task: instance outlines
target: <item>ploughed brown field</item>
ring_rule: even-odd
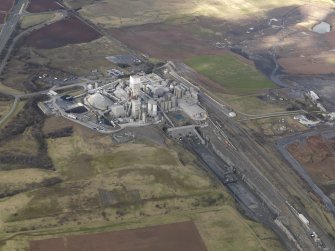
[[[181,60],[196,55],[223,54],[224,50],[215,48],[215,43],[209,40],[208,37],[199,35],[194,32],[190,32],[191,28],[186,25],[155,24],[142,25],[117,29],[111,29],[112,35],[130,47],[138,50],[154,58],[167,59],[174,59]]]
[[[66,251],[90,251],[94,250],[105,251],[159,251],[205,251],[207,250],[195,225],[193,222],[183,222],[181,223],[175,223],[164,225],[135,229],[101,233],[72,236],[67,236],[62,238],[58,238],[30,241],[30,251]]]
[[[0,13],[0,24],[3,24],[5,20],[6,16],[6,14],[4,13]]]
[[[325,139],[318,135],[307,138],[306,142],[292,143],[288,148],[289,152],[302,164],[308,173],[316,183],[323,189],[325,193],[329,195],[335,192],[335,188],[333,184],[335,180],[335,139]]]
[[[27,9],[28,12],[35,13],[49,11],[53,10],[62,9],[61,5],[58,4],[56,0],[31,0],[29,5]]]
[[[6,11],[10,10],[14,3],[14,0],[0,0],[0,11]]]
[[[97,39],[101,37],[100,33],[99,33],[89,26],[84,23],[76,17],[71,17],[52,24],[36,31],[32,32],[26,39],[24,43],[25,46],[32,47],[39,49],[48,49],[60,47],[70,44],[86,43]]]

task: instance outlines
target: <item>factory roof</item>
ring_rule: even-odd
[[[203,109],[197,104],[196,100],[191,97],[185,96],[182,99],[178,100],[178,104],[183,111],[194,120],[203,120],[207,118],[207,112]]]

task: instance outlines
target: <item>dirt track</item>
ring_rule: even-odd
[[[31,1],[27,9],[28,12],[35,13],[48,11],[60,9],[62,8],[57,2],[56,0],[31,0]]]
[[[193,222],[184,222],[180,223],[176,223],[137,229],[127,230],[86,235],[69,236],[67,237],[33,241],[30,242],[30,251],[63,251],[67,250],[72,251],[90,251],[94,250],[105,251],[159,251],[205,251],[207,250]]]

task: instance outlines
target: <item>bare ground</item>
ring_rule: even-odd
[[[303,142],[291,144],[288,148],[289,152],[304,166],[309,174],[318,185],[325,187],[334,183],[335,179],[335,139],[328,140],[324,139],[320,136],[312,136],[307,139],[306,142]],[[332,191],[326,191],[328,194],[335,191],[333,188]]]
[[[193,222],[184,222],[180,223],[176,223],[151,227],[137,229],[103,233],[87,235],[70,236],[61,238],[50,239],[30,242],[30,251],[38,251],[47,250],[54,251],[77,250],[86,251],[93,250],[106,251],[110,250],[117,251],[158,251],[183,251],[187,250],[198,251],[205,251],[207,250],[196,227]]]

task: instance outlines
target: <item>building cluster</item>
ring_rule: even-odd
[[[101,86],[91,84],[88,87],[88,93],[83,99],[83,103],[89,108],[111,120],[112,124],[126,125],[127,124],[149,124],[160,120],[163,113],[167,113],[174,111],[181,110],[192,119],[196,121],[202,121],[207,119],[207,112],[198,105],[198,91],[193,88],[177,82],[163,79],[155,73],[149,74],[141,74],[130,76],[129,80],[120,80]]]

